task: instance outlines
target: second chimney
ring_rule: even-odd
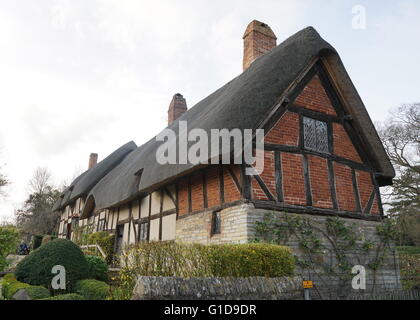
[[[99,155],[95,153],[91,153],[89,158],[89,162],[88,169],[90,169],[97,164],[98,156]]]
[[[170,104],[168,112],[168,125],[172,124],[172,123],[184,113],[187,111],[187,106],[186,101],[182,95],[178,93],[176,94],[175,94]]]
[[[277,43],[277,37],[268,25],[259,21],[255,20],[248,25],[243,37],[244,41],[243,71],[245,71],[252,63],[255,60],[262,55],[270,51],[276,47]]]

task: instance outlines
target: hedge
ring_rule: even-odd
[[[78,294],[70,293],[72,294],[68,294],[58,295],[43,299],[39,299],[42,300],[84,300],[86,299],[82,296]]]
[[[75,288],[75,292],[78,294],[82,295],[85,299],[90,300],[105,300],[109,294],[110,289],[109,285],[104,282],[96,280],[90,279],[85,279],[87,280],[83,280],[77,281]]]
[[[175,242],[151,242],[138,244],[125,251],[121,257],[121,263],[120,280],[122,291],[126,293],[124,298],[130,298],[131,292],[138,276],[165,276],[190,277],[252,277],[256,276],[271,277],[293,276],[295,267],[295,260],[290,248],[273,244],[262,243],[213,245],[187,244]]]
[[[90,279],[94,279],[106,282],[108,281],[108,267],[105,261],[101,258],[96,256],[86,255],[85,257],[88,264],[88,276]]]
[[[248,244],[234,244],[212,245],[208,246],[209,261],[211,272],[214,276],[221,277],[253,277],[257,276],[268,277],[280,277],[293,275],[294,272],[295,262],[291,249],[286,247],[273,244],[261,243],[250,243]]]
[[[295,262],[291,249],[287,247],[273,244],[263,243],[206,245],[194,244],[186,244],[171,242],[151,242],[139,244],[126,251],[122,257],[123,270],[143,276],[166,276],[199,277],[211,276],[216,277],[251,277],[255,276],[274,277],[289,276],[294,274]]]
[[[66,291],[70,292],[77,280],[86,279],[88,276],[88,265],[84,255],[78,246],[69,240],[61,239],[57,239],[42,246],[28,255],[17,265],[15,273],[16,277],[19,281],[34,285],[42,285],[51,290],[51,285],[52,279],[55,275],[51,273],[53,266],[60,265],[64,267],[66,272]]]

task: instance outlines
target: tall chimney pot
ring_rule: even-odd
[[[172,124],[172,123],[184,113],[187,111],[187,104],[185,98],[180,94],[178,93],[174,95],[172,100],[171,101],[168,112],[168,125]]]
[[[253,20],[247,27],[243,37],[244,43],[243,69],[244,71],[259,57],[275,48],[277,44],[277,38],[271,28],[266,24],[257,20]]]
[[[89,158],[89,162],[88,169],[90,169],[97,164],[98,156],[98,154],[96,153],[91,153]]]

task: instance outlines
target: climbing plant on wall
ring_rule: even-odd
[[[385,221],[377,226],[375,235],[366,239],[364,234],[358,230],[356,224],[347,223],[342,219],[336,216],[328,217],[324,219],[268,212],[264,216],[263,220],[256,223],[256,241],[270,242],[285,245],[289,245],[296,248],[296,258],[297,264],[304,278],[314,280],[318,285],[316,289],[321,298],[331,298],[344,297],[350,293],[351,280],[354,276],[351,269],[356,265],[362,265],[370,271],[373,276],[373,291],[376,285],[377,272],[391,251],[392,240],[395,236],[395,232],[391,224]]]

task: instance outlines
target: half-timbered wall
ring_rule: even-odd
[[[292,206],[301,206],[322,209],[334,210],[343,213],[375,215],[382,213],[379,190],[375,180],[374,172],[368,161],[363,156],[363,147],[352,129],[350,115],[346,115],[320,67],[318,67],[317,72],[313,72],[307,83],[293,101],[289,102],[280,117],[268,131],[265,140],[265,163],[264,172],[259,176],[254,176],[251,180],[252,200],[259,201],[270,201]],[[315,150],[306,146],[304,122],[311,118],[322,124],[326,131],[324,141],[314,142],[315,137],[310,137],[310,144],[325,143],[320,148],[324,151]]]
[[[318,63],[305,77],[300,88],[298,87],[284,106],[268,123],[265,139],[264,170],[260,175],[249,177],[244,174],[245,166],[237,165],[211,165],[197,170],[143,197],[121,206],[100,212],[93,212],[89,218],[78,221],[79,226],[92,225],[92,231],[107,231],[122,235],[124,244],[131,244],[141,241],[179,240],[184,241],[212,242],[247,241],[251,219],[243,208],[255,207],[295,213],[334,214],[352,218],[375,219],[382,214],[380,195],[374,171],[363,151],[363,145],[352,128],[352,116],[345,113],[322,67]],[[66,237],[66,226],[79,216],[85,199],[80,199],[63,210],[59,236]],[[214,232],[215,220],[222,224]]]

